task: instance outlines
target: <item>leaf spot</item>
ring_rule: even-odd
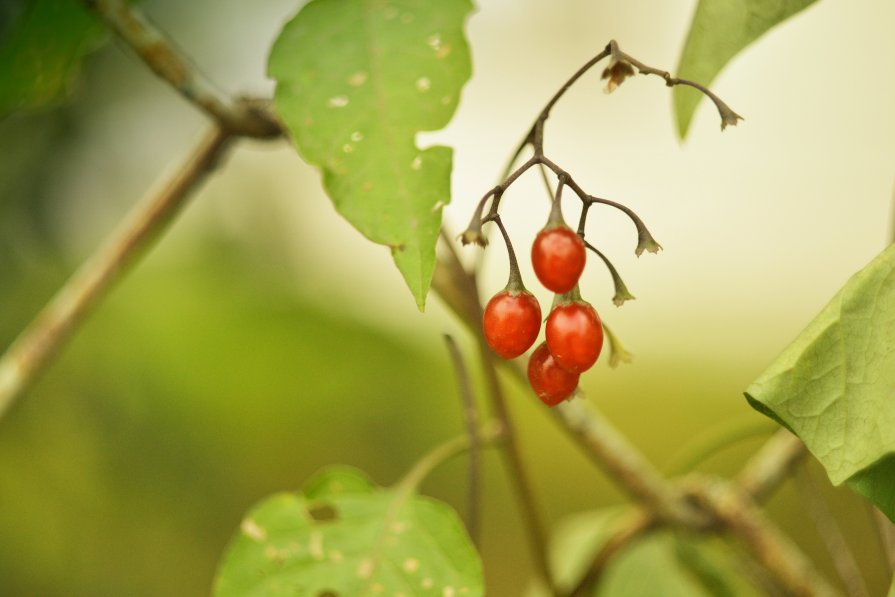
[[[399,12],[395,7],[387,7],[384,12],[383,15],[386,20],[392,20],[398,16]]]
[[[330,504],[326,503],[310,504],[307,509],[308,513],[312,519],[318,522],[326,522],[338,519],[338,511]]]
[[[339,108],[347,106],[349,103],[349,98],[344,95],[340,95],[329,98],[327,102],[327,106],[331,108]]]
[[[400,20],[401,23],[406,25],[410,24],[414,21],[415,17],[412,13],[407,12],[403,14],[402,13]]]
[[[344,144],[341,150],[345,153],[349,153],[353,152],[354,148],[351,144]]]
[[[420,560],[413,558],[408,558],[402,563],[402,567],[406,573],[412,573],[416,572],[419,568],[420,564]]]
[[[411,163],[411,169],[417,171],[421,169],[422,165],[422,161],[421,156],[416,156]]]
[[[354,87],[358,87],[364,84],[367,80],[368,76],[367,72],[363,71],[357,71],[348,77],[347,82],[350,86]]]
[[[445,597],[456,597],[456,593],[455,589],[451,586],[447,586],[443,588],[442,592],[442,596]]]
[[[360,142],[364,137],[362,132],[358,131],[354,131],[350,136],[350,139],[355,142]]]
[[[381,593],[384,591],[384,587],[382,584],[376,583],[371,587],[371,592],[376,593]]]
[[[425,77],[420,77],[415,83],[417,91],[424,92],[428,91],[431,87],[431,82],[429,78]]]
[[[422,579],[421,583],[421,587],[425,589],[433,588],[434,583],[433,579],[427,577]]]
[[[433,50],[438,51],[442,46],[442,42],[440,34],[436,33],[427,38],[427,43]]]
[[[432,212],[436,212],[443,208],[445,205],[444,201],[439,200],[434,204],[432,208]]]
[[[465,586],[459,589],[459,594],[464,595],[469,593],[469,588]]]
[[[375,562],[371,559],[367,558],[360,561],[356,571],[358,577],[364,579],[369,579],[372,575],[375,568]]]
[[[308,551],[312,558],[318,561],[322,560],[325,558],[323,546],[323,536],[321,532],[317,531],[311,533],[309,542]]]
[[[439,102],[443,105],[447,105],[451,103],[452,99],[450,96],[443,96]]]
[[[341,562],[343,559],[343,555],[341,551],[337,550],[332,550],[329,555],[329,559],[334,562]]]
[[[364,192],[369,192],[372,190],[373,186],[372,182],[368,181],[366,181],[361,185],[361,190]]]
[[[241,524],[241,531],[250,538],[257,542],[265,541],[267,537],[267,533],[265,529],[257,524],[252,518],[245,518]]]

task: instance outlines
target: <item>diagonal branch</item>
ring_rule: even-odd
[[[164,231],[169,223],[183,206],[194,188],[212,170],[227,147],[231,135],[217,128],[202,140],[185,163],[163,187],[146,197],[120,225],[104,245],[82,265],[10,346],[0,359],[0,418],[46,366],[61,346],[123,273]]]
[[[274,138],[283,135],[283,127],[261,101],[232,98],[222,93],[206,78],[163,32],[156,28],[140,9],[122,0],[82,0],[83,4],[98,15],[157,75],[166,81],[184,97],[208,115],[231,135],[258,138]]]

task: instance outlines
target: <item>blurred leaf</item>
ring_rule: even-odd
[[[862,270],[853,276],[833,299],[799,336],[746,391],[746,397],[754,408],[778,421],[800,437],[825,468],[832,482],[837,485],[851,478],[854,488],[869,498],[891,518],[895,520],[895,487],[893,483],[895,444],[895,245],[891,245]]]
[[[592,595],[602,597],[625,597],[633,595],[648,595],[652,597],[757,596],[763,594],[742,575],[736,553],[724,541],[664,530],[651,533],[633,542],[613,557]],[[630,510],[615,508],[580,513],[566,518],[557,525],[551,543],[551,562],[560,586],[569,588],[582,577],[596,554],[625,520],[624,514]],[[536,591],[529,591],[531,597],[543,594]]]
[[[310,481],[302,493],[283,493],[272,496],[253,509],[241,524],[241,529],[225,556],[216,581],[215,596],[227,596],[293,594],[321,596],[376,595],[483,595],[483,579],[480,561],[456,514],[445,504],[399,489],[384,489],[375,486],[357,470],[334,466]]]
[[[471,75],[469,51],[463,33],[464,20],[473,7],[469,0],[396,0],[377,2],[358,0],[312,0],[286,25],[276,41],[269,60],[269,74],[277,80],[276,107],[304,159],[322,169],[324,186],[339,212],[371,241],[391,247],[393,258],[422,310],[434,269],[435,248],[443,206],[450,201],[451,148],[435,146],[422,150],[415,143],[416,133],[444,128],[454,113],[462,87]]]
[[[40,108],[60,102],[65,99],[79,70],[83,57],[97,46],[104,36],[103,26],[92,17],[80,3],[69,0],[14,0],[3,4],[0,25],[0,119],[16,110]]]
[[[708,86],[732,58],[771,28],[812,4],[816,0],[700,0],[694,15],[677,70],[677,76]],[[674,103],[679,135],[683,139],[686,135],[696,108],[703,97],[697,90],[684,86],[676,86],[673,91]]]
[[[149,597],[160,595],[207,595],[223,548],[239,518],[262,496],[297,482],[329,462],[354,462],[381,478],[396,478],[411,455],[420,453],[436,438],[453,435],[461,421],[453,379],[436,342],[433,348],[376,322],[377,309],[334,291],[320,275],[283,268],[277,250],[198,235],[199,245],[183,249],[182,241],[197,242],[196,228],[179,229],[117,288],[89,320],[30,395],[5,417],[0,434],[0,538],[16,549],[0,549],[0,594],[63,597],[71,595]],[[36,278],[33,254],[30,268],[9,293],[0,293],[0,337],[11,338],[34,313],[38,299],[51,296],[69,268]],[[0,288],[10,273],[7,261],[0,261]],[[438,494],[462,499],[441,488]]]

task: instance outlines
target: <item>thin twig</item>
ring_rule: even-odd
[[[138,7],[123,0],[82,0],[85,6],[96,13],[118,34],[158,76],[165,80],[189,101],[206,113],[231,135],[258,138],[274,138],[283,135],[283,127],[261,101],[253,100],[240,100],[229,97],[216,88],[192,63],[161,30],[154,26]]]
[[[464,360],[458,346],[452,336],[445,334],[444,338],[454,366],[455,374],[457,378],[463,407],[464,420],[469,441],[468,453],[469,457],[467,489],[466,525],[469,534],[474,543],[478,544],[479,528],[479,506],[481,490],[480,457],[478,427],[478,413],[470,379]]]
[[[834,567],[846,590],[846,594],[850,597],[869,597],[869,593],[856,559],[833,515],[821,494],[818,485],[806,467],[801,467],[793,476],[796,486],[809,514],[828,553],[833,561]]]
[[[709,522],[699,511],[688,506],[677,489],[671,485],[647,459],[629,442],[627,438],[606,420],[597,409],[591,407],[583,400],[570,400],[551,410],[565,430],[584,448],[593,461],[605,471],[626,491],[646,508],[655,512],[659,518],[694,529],[702,528]]]
[[[468,433],[449,440],[437,446],[420,458],[397,483],[395,487],[406,492],[416,490],[425,478],[436,468],[450,459],[470,449],[471,437]],[[488,421],[478,429],[476,434],[482,446],[490,446],[502,440],[504,432],[502,425],[497,421]]]
[[[706,95],[715,105],[721,118],[721,126],[722,130],[729,125],[735,125],[744,118],[735,112],[713,92],[706,87],[694,81],[672,77],[669,72],[646,65],[620,50],[616,41],[612,40],[609,44],[609,48],[615,60],[626,62],[636,67],[641,74],[650,74],[662,77],[668,87],[679,86],[689,86]]]
[[[879,534],[882,545],[883,553],[886,559],[890,572],[895,572],[895,525],[884,513],[874,506],[867,502],[872,511],[872,515]]]
[[[230,134],[217,128],[205,136],[184,164],[164,186],[148,195],[116,229],[105,244],[81,266],[36,317],[21,333],[0,358],[0,418],[35,380],[62,345],[128,267],[155,241],[159,238],[189,197],[191,191],[214,167],[228,145]]]
[[[529,477],[521,452],[513,421],[508,409],[503,388],[497,374],[496,356],[486,344],[481,334],[478,334],[480,354],[492,406],[498,419],[503,426],[506,440],[502,450],[521,508],[534,561],[536,574],[545,584],[552,594],[556,594],[557,590],[549,564],[546,551],[548,543],[548,537],[542,513],[536,499],[533,485]]]
[[[785,429],[780,429],[750,458],[738,476],[739,487],[757,501],[762,501],[790,476],[793,470],[807,453],[804,443],[797,437]]]
[[[658,520],[650,511],[638,509],[629,513],[617,524],[615,532],[610,536],[597,552],[586,572],[575,586],[566,593],[570,597],[588,597],[594,594],[598,582],[614,557],[630,545],[660,526]]]
[[[714,516],[722,526],[736,536],[751,555],[773,578],[788,595],[799,596],[829,596],[838,594],[798,547],[769,521],[748,494],[731,484],[710,479],[691,479],[689,483],[689,496],[692,501]]]

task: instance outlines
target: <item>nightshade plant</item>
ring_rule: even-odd
[[[509,281],[482,309],[476,273],[462,267],[453,240],[441,228],[441,212],[450,200],[451,148],[416,146],[416,133],[443,128],[452,117],[472,67],[463,25],[473,6],[468,0],[311,0],[284,27],[274,43],[267,68],[278,84],[273,101],[223,95],[137,7],[119,0],[83,0],[81,8],[63,0],[21,0],[0,44],[0,111],[39,108],[62,100],[81,56],[98,41],[102,20],[156,73],[214,121],[214,127],[174,176],[133,213],[8,348],[0,361],[0,417],[9,410],[121,274],[160,233],[236,139],[291,138],[302,157],[322,171],[323,184],[336,209],[369,240],[388,247],[420,309],[431,286],[474,336],[490,409],[481,413],[464,357],[453,338],[446,339],[459,380],[466,432],[423,455],[394,486],[380,486],[359,470],[339,466],[322,471],[297,491],[274,494],[247,512],[224,553],[214,584],[215,595],[394,595],[473,596],[485,593],[484,568],[475,546],[480,530],[477,509],[480,450],[498,448],[508,469],[532,556],[532,595],[623,595],[626,579],[637,578],[692,595],[835,594],[838,590],[764,514],[760,506],[810,449],[836,484],[845,482],[893,520],[895,516],[895,248],[889,247],[855,277],[746,393],[749,403],[784,427],[731,479],[691,475],[668,480],[586,400],[571,400],[581,375],[596,363],[606,338],[611,366],[631,358],[577,287],[590,251],[608,268],[617,306],[633,298],[609,258],[587,238],[587,219],[594,205],[621,210],[635,224],[636,255],[661,249],[638,214],[622,203],[590,193],[543,151],[546,123],[561,97],[589,70],[602,63],[607,92],[638,74],[657,76],[674,89],[679,130],[684,133],[698,101],[681,93],[682,87],[709,98],[719,113],[722,130],[742,118],[705,86],[736,52],[811,1],[779,3],[768,0],[700,0],[679,71],[704,74],[702,81],[679,78],[636,60],[612,40],[571,76],[547,102],[514,151],[499,183],[483,194],[461,239],[485,247],[487,223],[498,227],[509,255]],[[541,284],[558,294],[544,324],[546,339],[531,352],[526,375],[536,395],[553,410],[543,409],[628,496],[635,505],[581,516],[548,534],[522,454],[500,371],[524,380],[525,369],[505,360],[521,356],[538,341],[542,310],[525,286],[499,208],[512,185],[532,167],[542,174],[551,204],[546,226],[532,243],[533,268]],[[419,494],[419,485],[436,466],[461,453],[469,454],[469,499],[463,521],[450,506]],[[564,192],[575,196],[582,207],[575,230],[565,224],[561,207]],[[840,576],[853,594],[855,565],[837,562]],[[41,51],[44,28],[56,29],[58,43]]]

